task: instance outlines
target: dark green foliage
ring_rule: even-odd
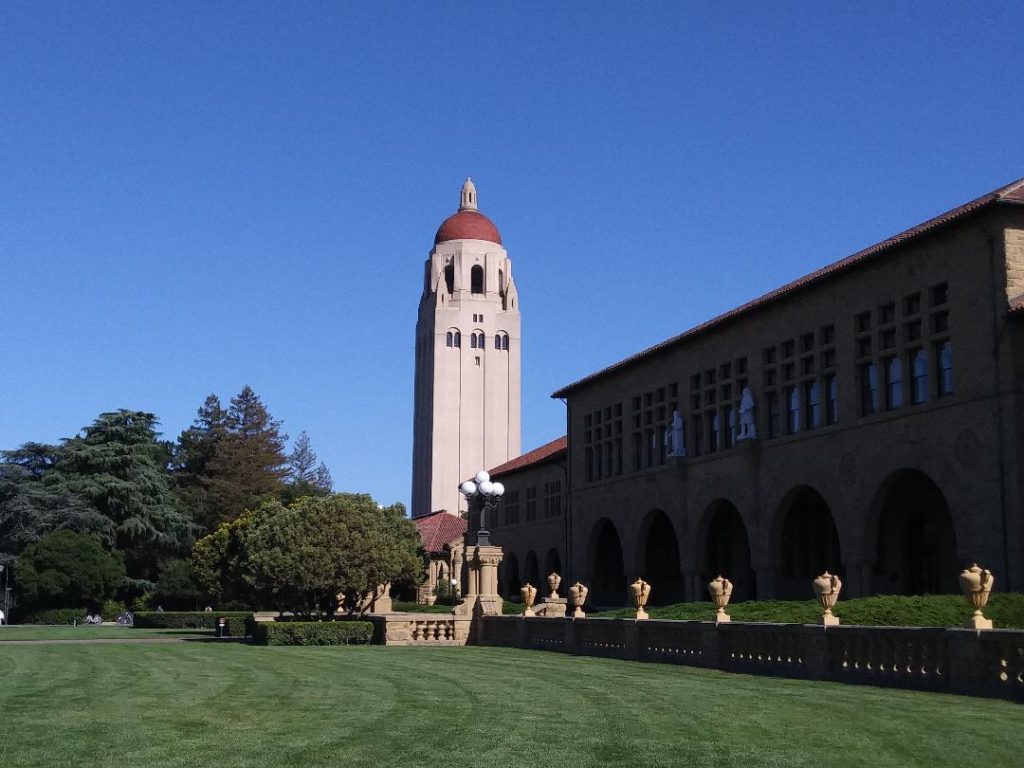
[[[207,595],[198,587],[193,574],[191,560],[174,559],[166,562],[160,566],[156,584],[150,596],[149,603],[154,606],[160,606],[166,609],[177,610],[198,609],[200,602],[205,602]]]
[[[91,426],[84,428],[83,435],[66,441],[54,466],[46,473],[45,482],[60,492],[84,497],[114,525],[117,548],[126,553],[131,576],[144,578],[155,575],[153,566],[156,553],[178,551],[190,542],[191,528],[186,517],[178,510],[166,470],[166,448],[157,441],[156,417],[149,413],[121,410],[114,412],[101,414]]]
[[[368,645],[373,637],[373,623],[363,621],[328,621],[326,622],[291,622],[287,623],[263,622],[256,624],[253,633],[254,639],[261,644],[277,646],[290,645],[294,646],[325,645]]]
[[[60,529],[26,548],[19,561],[17,575],[17,586],[22,605],[29,611],[69,605],[81,605],[100,606],[105,599],[113,596],[124,580],[125,572],[124,560],[120,553],[106,551],[93,536]]]
[[[184,612],[166,611],[162,612],[148,611],[134,614],[134,627],[149,629],[216,629],[219,620],[222,616],[227,620],[228,634],[235,637],[243,637],[249,634],[248,628],[252,621],[252,614],[248,612]]]
[[[392,605],[392,610],[396,612],[428,613],[439,614],[451,614],[452,610],[452,606],[446,605],[430,605],[422,604],[410,601],[395,601]]]
[[[36,612],[25,617],[22,621],[27,624],[62,625],[83,624],[85,616],[90,612],[85,608],[55,608]]]
[[[228,433],[228,416],[216,394],[210,394],[200,408],[191,427],[181,433],[172,463],[176,492],[182,508],[203,532],[211,531],[222,518],[214,499],[211,465],[219,445]]]
[[[103,540],[112,543],[114,534],[113,524],[82,497],[50,487],[43,482],[44,473],[55,463],[60,448],[36,443],[27,443],[17,450],[3,452],[0,464],[0,562],[13,562],[15,556],[28,546],[54,530],[64,528],[95,534]]]
[[[264,605],[309,616],[335,613],[339,593],[352,602],[380,584],[404,578],[420,578],[423,564],[418,554],[420,542],[416,527],[405,517],[402,505],[380,508],[369,495],[335,494],[325,497],[303,497],[287,508],[278,501],[268,501],[255,510],[248,511],[229,525],[223,525],[195,545],[193,556],[194,569],[201,586],[228,598],[244,596]]]
[[[939,595],[907,596],[885,595],[839,601],[833,612],[847,625],[938,627],[961,627],[969,614],[966,600],[960,595]],[[822,612],[816,600],[802,601],[749,601],[730,605],[727,610],[734,621],[782,623],[815,623]],[[984,614],[993,620],[998,628],[1024,628],[1024,593],[994,593]],[[709,602],[691,602],[647,609],[650,616],[657,619],[698,620],[712,620],[715,610]],[[631,617],[635,612],[631,609],[621,609],[614,611],[587,614],[596,617]]]
[[[318,456],[312,448],[307,432],[302,431],[296,440],[292,452],[288,458],[288,468],[287,483],[282,491],[281,500],[287,505],[303,496],[312,495],[326,496],[331,492],[333,483],[330,473],[325,464],[318,461]]]
[[[123,602],[115,600],[108,600],[103,603],[100,614],[104,621],[115,621],[117,617],[125,612],[126,608]]]

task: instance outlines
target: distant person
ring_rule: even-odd
[[[6,619],[4,611],[0,608],[0,626],[4,626],[3,625]]]
[[[157,612],[164,612],[164,610],[162,607],[162,605],[158,605],[156,609]]]

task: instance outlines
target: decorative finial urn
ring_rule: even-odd
[[[585,614],[582,609],[590,589],[578,581],[569,589],[569,593],[574,609],[573,618],[584,618]]]
[[[959,576],[959,582],[964,595],[973,610],[973,614],[966,620],[965,627],[975,629],[993,629],[993,621],[985,617],[983,611],[987,604],[994,584],[994,577],[988,569],[984,569],[975,564],[961,572]]]
[[[547,581],[549,588],[549,599],[559,599],[558,590],[562,580],[560,576],[557,572],[553,572],[547,577]]]
[[[830,574],[826,571],[812,581],[812,586],[822,608],[822,615],[818,622],[824,626],[834,626],[840,624],[840,619],[832,614],[832,609],[836,605],[842,585],[841,581],[838,576]]]
[[[536,588],[527,582],[521,589],[520,591],[525,607],[523,616],[533,616],[535,615],[532,609],[536,598],[537,592]]]
[[[646,582],[643,579],[639,578],[630,585],[636,609],[636,620],[645,620],[650,618],[645,610],[651,590],[651,585]]]
[[[725,609],[729,602],[733,590],[733,586],[732,582],[720,575],[708,584],[709,593],[713,602],[716,607],[716,624],[730,622],[732,618],[726,613]]]

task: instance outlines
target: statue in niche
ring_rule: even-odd
[[[747,386],[742,389],[739,411],[740,411],[740,429],[736,440],[745,440],[757,438],[755,419],[755,401],[751,391]]]
[[[667,455],[671,457],[686,457],[683,418],[678,410],[674,410],[671,425],[666,427],[664,433],[664,442]]]

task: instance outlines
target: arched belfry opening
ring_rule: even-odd
[[[755,598],[757,593],[756,575],[752,566],[748,532],[741,516],[735,505],[726,500],[718,500],[711,505],[705,514],[701,529],[704,534],[698,538],[704,543],[698,555],[698,566],[701,577],[702,591],[710,581],[720,575],[730,580],[734,588],[732,600],[738,602]],[[703,598],[708,598],[707,592],[701,592]]]
[[[811,581],[826,570],[845,579],[845,573],[841,558],[838,532],[830,510],[824,498],[813,488],[802,486],[791,490],[781,504],[778,513],[782,522],[778,538],[780,563],[778,581],[778,596],[782,599],[802,599],[811,595]]]
[[[678,541],[674,527],[666,514],[660,510],[653,510],[645,519],[641,529],[640,573],[635,575],[652,584],[650,605],[668,605],[683,601],[684,595]]]
[[[613,523],[605,518],[598,522],[591,534],[590,549],[590,569],[592,582],[590,595],[587,599],[592,606],[615,607],[625,604],[627,584],[624,571],[623,554],[620,537]]]
[[[904,595],[954,593],[959,591],[957,577],[962,565],[957,556],[957,541],[952,514],[944,495],[935,483],[924,473],[913,469],[905,469],[891,475],[882,485],[873,504],[873,526],[870,522],[868,535],[873,537],[874,564],[872,570],[872,588],[875,593]]]
[[[471,269],[471,294],[480,294],[484,293],[484,271],[482,265],[474,265]]]
[[[450,262],[444,267],[444,278],[446,290],[449,295],[454,294],[454,265]]]

